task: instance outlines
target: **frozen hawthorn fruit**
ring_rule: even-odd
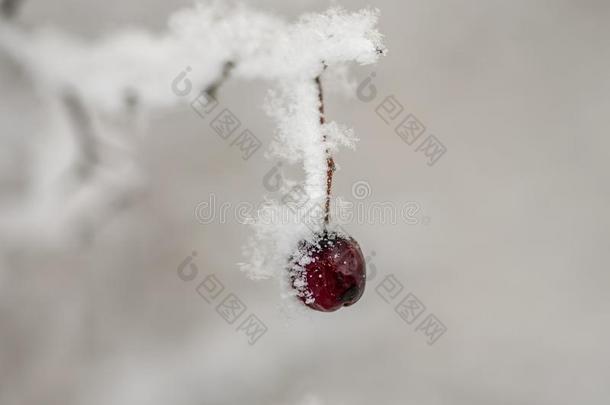
[[[366,267],[364,258],[358,243],[351,237],[341,235],[335,232],[324,232],[315,236],[314,242],[301,241],[300,245],[301,259],[297,266],[297,274],[292,277],[293,287],[299,291],[299,297],[306,305],[315,310],[326,312],[335,311],[344,306],[349,306],[357,302],[363,294],[365,288],[366,274]],[[293,266],[298,263],[293,262]]]

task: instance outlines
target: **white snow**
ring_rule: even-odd
[[[378,11],[369,9],[352,12],[336,7],[322,13],[306,14],[291,24],[272,14],[259,11],[243,5],[229,5],[219,2],[205,2],[172,14],[165,33],[156,35],[137,29],[114,33],[94,41],[87,41],[48,27],[29,32],[12,25],[0,26],[0,45],[27,69],[39,88],[48,93],[74,92],[94,117],[120,114],[125,108],[125,93],[136,94],[139,108],[145,111],[185,102],[188,98],[172,93],[172,85],[181,70],[192,89],[204,89],[217,80],[228,61],[235,64],[230,76],[253,80],[265,80],[272,84],[265,110],[276,122],[277,131],[268,156],[303,167],[304,174],[303,187],[307,197],[306,202],[298,213],[288,212],[285,204],[269,199],[253,225],[253,236],[244,249],[247,261],[241,266],[252,278],[266,278],[284,274],[287,260],[293,254],[299,241],[312,235],[312,231],[303,222],[303,213],[319,212],[325,201],[327,152],[336,153],[340,146],[354,147],[355,137],[350,129],[331,121],[320,126],[318,89],[314,80],[327,67],[335,79],[346,78],[347,63],[371,64],[385,51],[381,41],[382,36],[376,29]],[[264,221],[265,216],[280,213],[277,218],[289,217],[288,221]],[[309,227],[321,227],[320,216]],[[348,86],[334,83],[334,87]]]

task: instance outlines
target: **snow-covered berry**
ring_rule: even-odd
[[[326,312],[336,311],[344,306],[349,306],[357,302],[364,293],[366,278],[366,267],[364,258],[358,243],[351,237],[325,231],[321,234],[316,235],[313,241],[304,241],[300,242],[298,259],[293,258],[291,263],[292,273],[291,277],[293,286],[298,292],[298,296],[306,305],[315,310]]]

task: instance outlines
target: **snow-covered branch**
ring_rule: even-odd
[[[220,77],[228,61],[235,64],[232,74],[240,78],[275,80],[282,78],[295,80],[315,77],[320,73],[323,61],[329,65],[349,61],[365,64],[374,62],[383,50],[380,34],[374,29],[378,12],[371,10],[349,13],[342,9],[334,8],[322,14],[307,14],[291,25],[278,17],[242,5],[232,6],[216,3],[178,11],[172,15],[165,33],[158,35],[135,29],[110,34],[96,41],[86,41],[49,27],[26,33],[14,26],[4,26],[0,32],[0,43],[30,69],[33,76],[46,85],[57,88],[75,88],[84,101],[108,111],[115,111],[122,108],[122,96],[127,88],[138,94],[142,103],[148,107],[165,107],[178,102],[168,91],[168,85],[185,66],[193,67],[189,79],[195,87],[204,89]]]
[[[327,153],[343,142],[351,143],[352,139],[337,135],[339,125],[331,121],[320,123],[320,90],[316,80],[326,67],[333,68],[349,62],[372,64],[385,52],[381,35],[376,29],[378,14],[376,10],[347,11],[341,8],[333,8],[323,13],[306,14],[291,24],[277,16],[242,5],[229,5],[215,2],[201,4],[172,14],[165,32],[157,34],[135,29],[112,33],[94,41],[78,38],[54,28],[46,27],[30,31],[9,23],[0,25],[0,46],[27,71],[40,92],[58,98],[71,125],[76,155],[73,159],[89,182],[94,182],[96,167],[106,167],[106,174],[130,168],[124,151],[133,150],[129,136],[117,137],[121,133],[106,122],[104,118],[123,114],[135,103],[140,111],[167,107],[187,101],[176,88],[201,89],[213,97],[222,82],[233,77],[251,80],[264,80],[272,84],[265,109],[275,121],[277,130],[269,155],[303,166],[305,174],[304,189],[308,198],[308,207],[323,205],[326,193]],[[277,224],[275,228],[255,228],[257,248],[247,250],[250,264],[244,266],[254,278],[272,275],[269,263],[285,261],[288,250],[303,233],[305,228],[295,231],[293,225]],[[101,148],[123,156],[118,167],[113,153],[102,153]],[[13,3],[5,0],[3,6],[10,10]],[[279,241],[282,234],[291,236]]]

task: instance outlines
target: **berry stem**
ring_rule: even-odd
[[[326,161],[327,165],[326,180],[326,194],[325,209],[324,222],[325,226],[329,224],[330,220],[330,209],[331,195],[333,175],[335,168],[334,160],[328,147],[326,147]],[[320,76],[317,76],[315,80],[318,89],[319,101],[320,124],[321,126],[325,124],[325,116],[323,92],[321,82]],[[322,143],[326,143],[327,139],[326,135],[323,135]]]

